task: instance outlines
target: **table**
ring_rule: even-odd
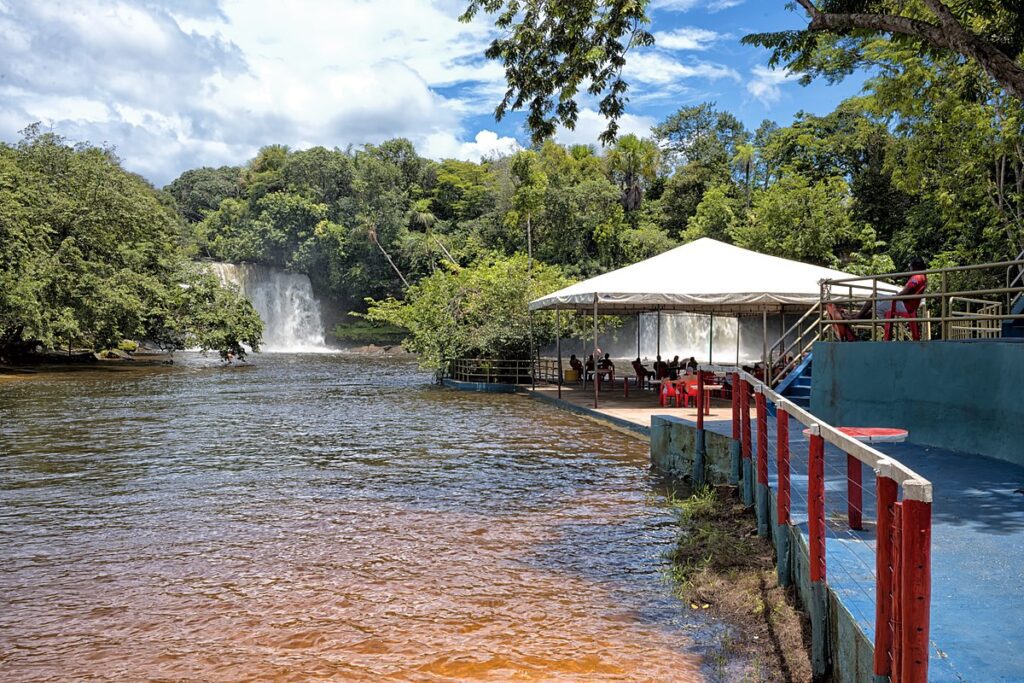
[[[710,415],[710,395],[711,391],[721,391],[724,387],[724,385],[716,384],[704,384],[703,388],[704,390],[704,415]]]
[[[895,428],[857,427],[836,427],[838,431],[859,441],[870,443],[899,443],[905,441],[909,434],[907,430]],[[809,429],[804,429],[803,433],[805,437],[809,437],[811,433]]]

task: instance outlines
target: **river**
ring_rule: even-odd
[[[6,681],[124,680],[281,681],[342,680],[701,680],[693,639],[702,626],[675,597],[663,574],[677,528],[648,468],[647,444],[525,397],[466,394],[438,388],[409,361],[334,355],[256,354],[249,366],[226,367],[196,354],[186,354],[172,367],[54,372],[0,384],[0,678]]]

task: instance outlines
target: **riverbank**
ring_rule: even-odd
[[[681,599],[690,610],[708,610],[713,617],[734,628],[709,649],[708,675],[711,681],[772,681],[803,682],[812,680],[809,619],[797,607],[795,592],[778,587],[773,546],[756,535],[756,521],[751,511],[741,504],[736,486],[720,486],[701,490],[687,497],[671,500],[679,516],[679,536],[672,554],[672,576]]]

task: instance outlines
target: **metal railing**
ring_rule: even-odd
[[[814,343],[821,339],[821,329],[816,323],[820,317],[821,301],[811,307],[789,328],[784,332],[779,340],[769,348],[765,371],[769,385],[774,386],[790,372],[799,366],[805,356],[811,349]],[[787,344],[786,340],[792,335],[796,335],[793,341]]]
[[[535,363],[529,359],[519,360],[476,358],[459,358],[446,361],[443,365],[443,377],[463,382],[483,383],[518,384],[529,384],[534,381]]]
[[[733,458],[729,480],[742,484],[743,502],[756,508],[759,535],[770,535],[769,469],[774,459],[776,516],[775,542],[778,555],[779,582],[786,586],[801,563],[791,563],[788,548],[793,496],[806,505],[809,560],[808,570],[812,597],[812,664],[818,677],[828,673],[828,626],[826,622],[827,538],[839,537],[850,546],[832,570],[846,573],[854,586],[859,584],[857,574],[874,576],[873,598],[863,587],[862,592],[874,602],[874,615],[861,614],[861,620],[874,624],[874,675],[896,682],[923,683],[928,678],[931,568],[930,555],[932,484],[904,464],[855,439],[778,394],[755,377],[733,366],[701,365],[701,370],[730,375],[732,387],[732,424]],[[858,557],[870,552],[870,525],[864,525],[865,494],[873,495],[862,479],[864,464],[874,472],[875,546],[873,562]],[[808,451],[805,469],[791,459],[790,419],[806,428]],[[704,443],[703,390],[697,387],[697,444]],[[768,402],[776,406],[775,440],[769,440]],[[750,403],[752,393],[756,409],[756,447],[752,440]],[[833,484],[826,487],[826,473],[846,481],[845,492]],[[826,457],[825,444],[831,444],[847,457]],[[806,476],[806,487],[794,486],[794,474]],[[863,566],[852,570],[844,564],[855,559]]]
[[[846,325],[863,330],[867,328],[871,339],[892,339],[894,329],[907,325],[913,339],[931,339],[933,325],[938,327],[938,338],[947,339],[1000,336],[1002,322],[1024,320],[1024,313],[1012,314],[1012,303],[1024,293],[1024,252],[1017,259],[1006,261],[822,281],[818,325],[820,338],[836,338],[835,325]],[[1006,285],[1001,287],[958,288],[953,281],[958,277],[985,276],[985,271],[1006,272]],[[929,289],[923,293],[900,295],[884,291],[893,287],[893,283],[923,273],[928,277]],[[828,316],[827,308],[830,303],[849,313],[869,302],[868,317],[835,321]],[[879,311],[879,301],[893,311],[903,301],[919,305],[914,314],[884,314]],[[955,310],[955,306],[964,306],[967,301],[978,308]]]

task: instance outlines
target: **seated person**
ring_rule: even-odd
[[[655,372],[646,369],[646,368],[642,363],[640,357],[637,357],[631,364],[638,378],[650,379],[655,377]]]
[[[656,378],[660,379],[666,376],[667,372],[667,365],[662,359],[660,355],[657,355],[653,366]]]
[[[584,369],[583,364],[574,354],[572,354],[569,361],[570,367],[571,369],[576,371],[582,378]]]
[[[614,370],[614,364],[610,358],[610,354],[606,352],[604,356],[599,362],[599,369],[609,369]]]
[[[667,367],[669,380],[670,379],[674,380],[678,379],[679,374],[680,364],[679,356],[677,355],[669,362]]]
[[[695,373],[699,364],[695,361],[695,357],[691,356],[687,361],[685,366],[686,368],[687,374]]]
[[[906,299],[892,300],[894,296],[902,296],[923,294],[927,287],[927,276],[923,273],[915,273],[909,277],[903,288],[895,295],[880,295],[875,304],[875,319],[884,319],[896,317],[913,318],[919,317],[917,312],[921,302],[921,297]],[[833,305],[829,305],[829,315],[835,319],[837,315],[845,320],[871,319],[871,301],[866,301],[858,312],[852,315],[847,315]],[[924,270],[926,265],[923,259],[915,256],[910,263],[910,270],[915,271]],[[920,340],[920,324],[913,321],[910,325],[912,339]],[[856,340],[855,335],[849,330],[843,330],[840,336],[845,340]],[[886,338],[890,336],[887,323]]]

